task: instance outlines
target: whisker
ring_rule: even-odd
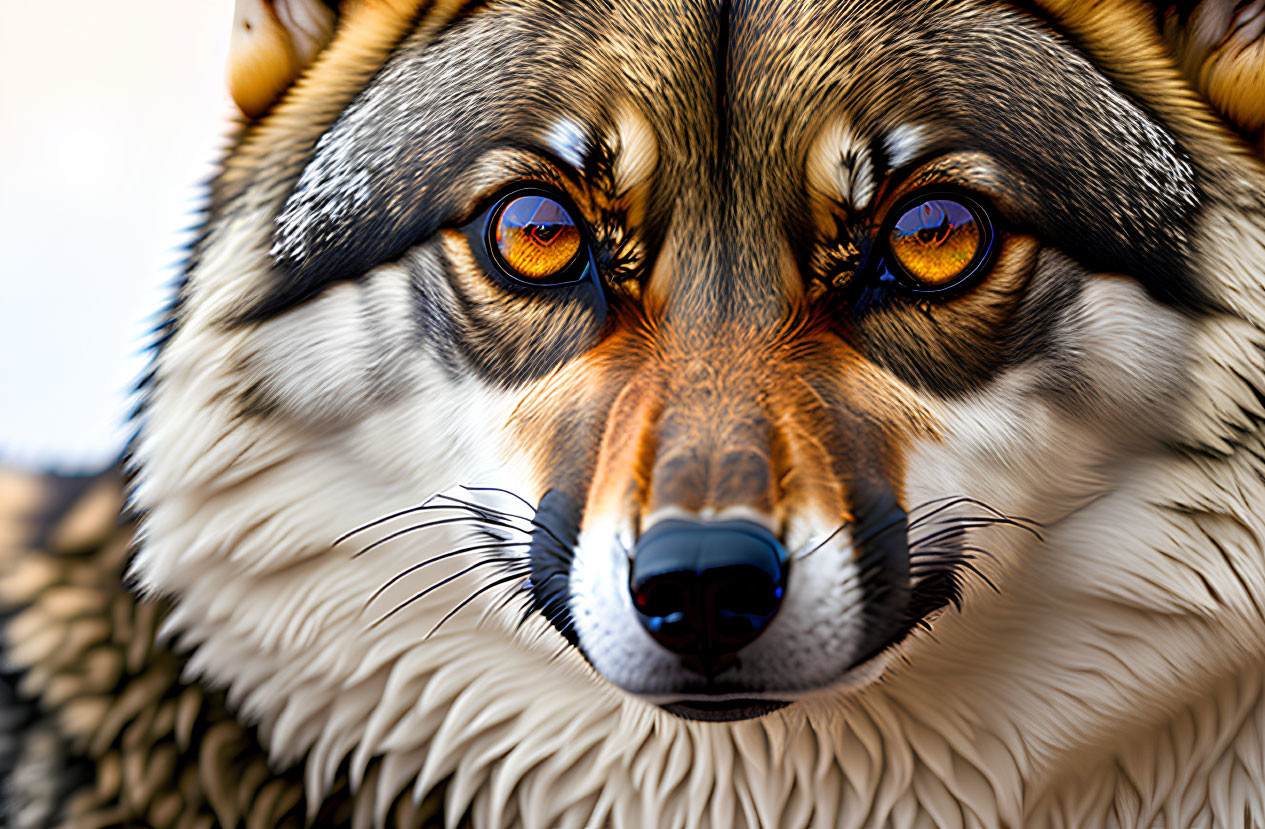
[[[422,639],[428,639],[436,633],[440,628],[460,611],[480,596],[492,589],[523,577],[521,573],[516,572],[502,578],[496,579],[486,584],[481,586],[449,611]]]
[[[499,487],[483,486],[462,486],[461,489],[472,492],[497,492],[508,495],[516,499],[527,507],[534,515],[537,510],[537,508],[519,494],[507,489]]]
[[[393,532],[365,546],[351,556],[354,560],[379,547],[402,536],[439,526],[463,523],[474,523],[478,520],[470,516],[457,516],[444,519],[438,519],[409,526]]]
[[[868,528],[862,533],[853,537],[854,543],[863,546],[876,537],[906,522],[906,514],[900,513],[889,520],[877,526]]]
[[[433,510],[437,511],[448,510],[461,511],[470,513],[482,520],[489,520],[493,519],[509,524],[510,521],[519,521],[535,527],[538,523],[531,517],[521,515],[474,502],[470,502],[459,499],[445,493],[438,493],[428,500],[441,499],[452,503],[429,503],[414,507],[413,511]]]
[[[481,615],[478,623],[483,624],[490,615],[505,610],[511,602],[518,598],[523,598],[524,587],[530,583],[530,573],[524,575],[519,583],[514,589],[506,590],[500,599],[494,604],[490,604]]]
[[[961,554],[974,554],[988,559],[997,564],[1001,564],[995,554],[985,549],[973,546],[964,545],[949,547],[920,547],[916,553],[911,553],[911,558],[924,554],[937,554],[942,558],[969,558]]]
[[[1033,528],[1039,528],[1044,529],[1046,524],[1031,518],[1003,513],[995,508],[982,501],[972,498],[964,498],[965,502],[977,506],[996,517],[1004,518],[1011,522]]]
[[[530,577],[527,577],[524,581],[516,590],[507,597],[502,608],[506,605],[517,595],[529,594],[532,588]]]
[[[570,545],[565,542],[548,526],[533,517],[527,518],[491,508],[485,510],[491,513],[510,517],[529,522],[532,526],[540,529],[548,535],[564,549],[570,549]],[[475,510],[484,511],[485,508],[440,492],[436,497],[459,504]]]
[[[464,509],[485,518],[496,518],[503,521],[515,520],[524,522],[530,525],[535,525],[534,517],[530,516],[525,516],[475,501],[467,501],[445,493],[437,493],[434,497],[448,502],[452,505],[438,504],[432,506],[440,508]]]
[[[366,603],[366,607],[371,604],[393,585],[409,575],[418,571],[431,564],[465,554],[522,546],[523,542],[501,542],[497,543],[487,543],[465,547],[460,549],[433,556],[408,567],[391,578],[374,592]],[[526,556],[516,558],[523,561],[527,561]],[[500,557],[492,560],[498,560],[511,557]]]
[[[390,520],[425,509],[434,497],[433,495],[420,505],[402,509],[378,518],[357,527],[339,536],[330,545],[336,546],[356,535]]]
[[[379,524],[385,524],[393,518],[398,518],[402,515],[409,515],[425,507],[429,500],[423,504],[396,511],[375,519],[354,529],[350,529],[329,543],[330,547],[336,547],[355,535],[359,535],[368,529],[372,529]]]
[[[965,534],[966,530],[981,528],[1000,525],[1014,526],[1031,534],[1041,542],[1045,539],[1034,529],[1005,517],[981,516],[972,518],[959,520],[921,538],[908,542],[911,548],[934,542],[949,537]]]
[[[515,519],[535,525],[534,519],[489,507],[470,504],[442,493],[436,493],[425,500],[422,504],[399,510],[371,521],[341,535],[332,542],[330,546],[335,546],[367,530],[399,517],[425,511],[442,511],[447,510],[473,512],[479,519],[485,519],[490,516],[506,519]],[[439,498],[454,501],[452,505],[431,503]],[[523,532],[527,530],[506,524],[505,528]]]
[[[822,548],[832,540],[840,533],[852,525],[852,522],[844,522],[819,543],[809,550],[796,556],[794,560],[801,561]]]
[[[911,515],[922,509],[947,502],[958,502],[971,496],[958,495],[946,495],[928,499],[911,508],[910,513]]]
[[[912,562],[918,562],[923,559],[917,566],[926,568],[938,563],[950,564],[960,560],[973,560],[974,556],[957,554],[956,550],[942,549],[922,551],[909,554],[908,558]]]
[[[969,500],[968,496],[947,496],[931,499],[921,503],[910,510],[908,514],[912,525],[924,522],[942,512]],[[919,511],[933,506],[937,508],[924,515],[918,515]]]
[[[940,573],[955,576],[966,570],[983,580],[996,594],[1001,592],[990,578],[975,566],[973,556],[962,556],[950,559],[923,562],[910,566],[910,575],[932,573]]]
[[[505,601],[502,602],[501,609],[505,609],[516,596],[520,596],[524,603],[519,619],[514,628],[519,628],[526,623],[535,609],[533,597],[531,593],[531,576],[529,575],[510,595],[505,597]]]
[[[930,522],[937,516],[966,502],[968,500],[962,497],[957,497],[943,504],[932,511],[911,520],[908,526],[911,530],[924,525]],[[970,516],[960,516],[957,520],[962,520]]]
[[[484,513],[480,513],[475,515],[463,516],[442,519],[411,526],[392,533],[366,546],[351,557],[356,558],[379,546],[406,534],[441,525],[465,522],[478,523],[482,528],[495,527],[519,533],[530,538],[530,532],[522,527],[516,526],[498,518]],[[457,509],[441,505],[432,505],[415,508],[415,510],[428,509]]]
[[[973,564],[969,561],[963,561],[954,569],[960,569],[968,571],[972,573],[980,579],[996,594],[1000,594],[1000,591],[993,581]]]
[[[911,519],[910,528],[925,523],[937,515],[956,506],[963,504],[968,504],[979,507],[994,517],[1034,527],[1044,528],[1045,525],[1032,519],[1005,514],[987,503],[969,496],[949,496],[942,498],[932,499],[921,504],[910,512]],[[928,513],[914,517],[914,513],[926,507],[939,504],[935,509]]]
[[[917,539],[911,539],[908,544],[910,550],[917,549],[949,539],[964,536],[967,530],[982,526],[992,526],[988,524],[967,524],[963,523],[945,528]]]
[[[379,626],[390,618],[422,598],[440,588],[472,572],[482,566],[492,564],[503,563],[495,559],[482,559],[467,567],[433,584],[406,600],[382,616],[370,625],[371,630]],[[516,557],[506,560],[510,563],[526,567],[530,564]]]

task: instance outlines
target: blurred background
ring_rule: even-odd
[[[68,472],[106,464],[120,453],[129,431],[126,422],[130,388],[145,366],[144,348],[155,313],[165,302],[201,199],[201,183],[210,176],[234,112],[224,82],[232,0],[75,0],[52,3],[0,0],[0,289],[0,463],[43,466]]]

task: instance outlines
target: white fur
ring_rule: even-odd
[[[740,681],[781,693],[744,693],[739,696],[785,699],[804,695],[798,686],[818,688],[840,676],[857,657],[862,625],[862,591],[848,533],[832,534],[835,528],[824,521],[814,522],[799,519],[788,536],[811,539],[792,548],[784,603],[761,636],[743,650],[745,663],[759,666],[759,672],[743,671]],[[629,560],[613,529],[601,522],[588,522],[578,544],[573,565],[570,603],[578,635],[595,667],[608,680],[651,701],[676,702],[688,695],[668,693],[687,685],[691,679],[675,657],[655,642],[639,623],[627,588]],[[738,681],[722,672],[717,681]],[[738,511],[726,510],[723,517],[730,517]]]
[[[890,130],[884,138],[884,148],[888,156],[888,166],[892,169],[898,169],[916,158],[926,147],[929,137],[927,128],[918,124],[900,124]]]
[[[577,170],[583,171],[590,144],[590,131],[574,119],[566,118],[555,123],[546,135],[545,142],[559,157]]]
[[[853,210],[862,210],[868,205],[875,191],[873,163],[866,142],[854,132],[846,120],[840,118],[829,123],[816,138],[808,157],[807,175],[809,183],[818,191]]]
[[[457,543],[455,531],[421,530],[354,559],[354,543],[331,544],[343,532],[458,484],[502,481],[534,499],[503,435],[515,396],[449,377],[432,354],[403,344],[379,365],[350,311],[360,294],[404,292],[403,274],[389,266],[262,324],[234,329],[223,322],[266,274],[267,229],[280,204],[264,197],[214,231],[191,278],[180,326],[158,357],[157,380],[136,448],[136,503],[148,511],[134,570],[144,587],[180,598],[167,632],[194,650],[189,672],[223,685],[243,718],[257,722],[277,761],[303,761],[314,802],[350,757],[362,826],[375,821],[398,791],[424,792],[445,779],[450,820],[469,808],[478,826],[1044,826],[1235,826],[1265,822],[1265,692],[1261,608],[1265,603],[1262,408],[1251,388],[1265,388],[1260,280],[1265,230],[1231,210],[1210,213],[1202,237],[1205,275],[1234,313],[1188,319],[1153,302],[1133,282],[1104,277],[1085,294],[1072,344],[1093,382],[1061,402],[1039,371],[1015,369],[977,396],[951,402],[930,400],[944,439],[918,445],[909,460],[909,502],[947,494],[973,494],[1004,510],[1046,521],[1044,541],[1001,527],[976,532],[998,560],[984,564],[1001,593],[968,584],[965,612],[940,615],[931,636],[916,633],[865,687],[813,695],[760,720],[721,725],[683,722],[615,689],[570,650],[551,661],[562,640],[538,618],[517,630],[510,616],[477,604],[428,638],[430,629],[480,578],[462,578],[375,627],[380,614],[463,563],[450,561],[405,579],[366,609],[372,592],[408,565]],[[575,588],[588,602],[622,577],[614,547],[585,536]],[[278,409],[264,418],[238,417],[238,396],[258,380],[273,392]],[[373,398],[380,372],[388,372],[399,393],[387,401]],[[864,179],[833,179],[853,201],[867,193]],[[365,544],[407,524],[403,516],[355,539]],[[846,569],[844,547],[816,559]]]

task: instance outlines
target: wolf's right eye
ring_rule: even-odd
[[[572,283],[582,278],[584,258],[581,253],[585,243],[580,228],[562,203],[547,192],[532,189],[515,191],[500,200],[488,213],[485,243],[492,260],[508,276],[518,281],[533,285],[558,285]]]

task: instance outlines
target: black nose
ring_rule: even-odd
[[[642,624],[656,641],[678,654],[699,658],[704,666],[714,666],[719,658],[733,654],[757,638],[770,622],[780,605],[786,583],[787,557],[783,547],[765,528],[748,521],[701,522],[665,519],[646,532],[637,542],[630,571],[630,591]]]

